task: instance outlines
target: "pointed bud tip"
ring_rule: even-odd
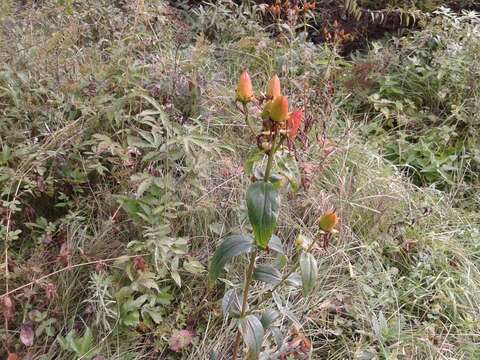
[[[267,97],[274,99],[279,96],[281,96],[281,86],[280,81],[277,75],[274,75],[269,81],[267,85]]]
[[[236,100],[245,103],[247,103],[253,100],[254,96],[252,84],[250,76],[246,70],[240,75],[240,76],[238,85],[236,93]]]

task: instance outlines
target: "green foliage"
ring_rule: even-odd
[[[246,198],[249,219],[253,228],[255,243],[259,249],[266,249],[269,241],[273,234],[275,228],[278,215],[279,199],[278,191],[277,191],[272,183],[260,181],[253,184],[248,188]]]
[[[101,357],[128,360],[157,356],[167,359],[227,358],[239,327],[251,352],[242,356],[273,358],[308,357],[332,359],[388,359],[479,358],[480,250],[478,178],[479,170],[479,18],[475,13],[435,12],[424,29],[388,35],[360,53],[342,59],[330,45],[309,43],[323,28],[324,20],[302,24],[287,11],[273,23],[268,7],[245,2],[188,2],[185,13],[162,1],[37,1],[24,3],[0,0],[0,230],[2,319],[0,359],[14,352],[19,358],[60,359]],[[273,159],[269,181],[283,201],[277,207],[275,235],[264,234],[258,247],[250,234],[238,237],[228,252],[223,245],[232,234],[253,232],[244,198],[249,183],[262,184],[269,155],[262,149],[250,151],[255,142],[232,103],[237,74],[248,67],[260,102],[267,79],[276,72],[292,107],[303,106],[310,132],[302,131],[295,145],[285,142]],[[318,235],[318,213],[335,208],[341,219],[337,234],[326,249]],[[363,9],[431,10],[441,2],[357,1]],[[240,283],[253,252],[257,252],[243,317],[244,284]],[[180,348],[169,344],[182,331],[189,333],[189,341]],[[331,6],[317,1],[317,14],[331,14]],[[33,331],[33,345],[25,348],[25,328]],[[13,307],[5,306],[7,286]],[[459,6],[476,6],[472,1],[461,2]],[[254,119],[258,109],[249,105]],[[264,124],[253,121],[256,130]],[[204,271],[211,259],[209,275]]]
[[[268,284],[275,285],[279,284],[280,283],[282,279],[282,275],[279,270],[271,266],[267,265],[258,265],[255,269],[254,274],[254,278],[255,280],[264,282]]]
[[[64,337],[58,337],[57,340],[61,347],[65,350],[72,352],[74,352],[76,356],[87,359],[93,358],[100,350],[93,342],[93,338],[92,333],[89,327],[87,327],[84,333],[81,337],[76,335],[75,331],[71,331]]]
[[[300,255],[300,259],[299,261],[301,273],[302,281],[303,294],[305,296],[311,293],[315,285],[318,274],[317,262],[314,256],[311,253],[305,252]]]
[[[259,319],[254,315],[249,315],[240,320],[240,328],[244,338],[246,344],[248,349],[248,359],[256,359],[259,357],[263,340],[265,333],[263,326]]]
[[[418,185],[428,185],[433,184],[440,189],[452,189],[460,182],[477,182],[480,165],[478,154],[479,88],[475,85],[480,79],[479,69],[474,65],[479,61],[478,42],[478,25],[475,24],[476,15],[466,15],[452,20],[445,14],[439,14],[437,21],[424,33],[409,37],[398,39],[402,44],[402,50],[399,57],[395,59],[388,56],[394,45],[379,47],[365,59],[365,64],[375,64],[378,60],[385,65],[374,65],[366,76],[373,82],[366,97],[361,92],[357,98],[382,121],[382,126],[388,136],[382,138],[383,132],[371,126],[368,131],[378,139],[384,139],[385,156],[398,165],[405,166],[406,171]],[[463,25],[462,31],[452,30],[459,24]]]
[[[222,242],[217,248],[213,257],[211,260],[209,276],[211,281],[215,281],[219,276],[222,269],[229,259],[239,256],[239,255],[251,252],[254,248],[255,245],[252,237],[247,235],[233,235],[226,237]]]

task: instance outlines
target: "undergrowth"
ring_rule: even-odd
[[[317,216],[334,207],[341,219],[338,233],[330,247],[313,250],[320,270],[313,297],[303,298],[294,287],[286,288],[264,306],[276,307],[281,315],[275,322],[287,337],[263,342],[262,358],[365,359],[475,359],[479,357],[480,257],[478,106],[479,56],[478,15],[439,12],[422,31],[372,44],[368,52],[342,59],[334,43],[312,44],[301,30],[282,21],[275,37],[258,23],[258,12],[229,2],[181,11],[161,0],[139,1],[42,1],[30,3],[8,2],[8,12],[2,12],[0,52],[0,205],[2,337],[1,358],[44,359],[227,359],[237,329],[223,317],[221,299],[225,289],[242,282],[244,258],[226,266],[227,275],[217,287],[207,288],[207,269],[215,247],[229,232],[249,230],[243,190],[248,182],[243,163],[252,139],[232,101],[238,75],[247,67],[257,88],[264,88],[270,76],[278,73],[293,105],[305,108],[305,119],[295,151],[300,170],[301,190],[282,203],[277,234],[285,240],[286,257],[292,257],[299,242],[315,234]],[[255,281],[252,294],[259,294],[267,285]]]

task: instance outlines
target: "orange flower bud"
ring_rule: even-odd
[[[237,101],[239,101],[243,103],[247,103],[253,100],[254,96],[251,80],[249,75],[247,71],[244,71],[241,75],[239,81],[239,82],[236,93],[236,97]]]
[[[303,117],[303,110],[294,110],[290,115],[287,121],[287,125],[288,137],[292,141],[296,136],[300,127]]]
[[[284,121],[288,119],[288,98],[285,96],[277,96],[273,101],[270,110],[270,117],[273,121],[280,122]]]
[[[266,94],[269,98],[273,99],[281,95],[281,86],[280,81],[277,75],[274,75],[270,80],[267,85],[267,92]]]
[[[328,233],[332,232],[332,231],[337,224],[338,222],[338,218],[335,212],[336,211],[331,211],[324,214],[320,217],[319,221],[319,225],[320,229]]]

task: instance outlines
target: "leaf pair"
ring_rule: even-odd
[[[232,258],[240,255],[249,253],[254,250],[256,246],[253,238],[249,235],[244,235],[234,234],[236,235],[231,235],[225,238],[222,243],[218,246],[213,257],[212,257],[209,274],[209,279],[212,283],[217,280],[225,264]],[[283,253],[283,248],[280,240],[277,236],[273,235],[268,243],[269,248],[279,253]]]

